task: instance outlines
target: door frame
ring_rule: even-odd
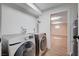
[[[51,14],[50,12],[50,15],[53,14],[62,12],[67,11],[67,55],[71,55],[71,45],[70,40],[71,42],[70,38],[71,40],[71,34],[70,36],[71,32],[70,30],[71,30],[70,26],[71,26],[70,20],[69,16],[70,18],[70,8],[65,8],[61,9],[53,10]],[[51,36],[51,31],[50,34],[50,40],[52,43],[51,39],[52,41]],[[51,30],[51,20],[50,22],[50,32]],[[50,17],[51,19],[51,16]]]

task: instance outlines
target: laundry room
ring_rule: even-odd
[[[1,37],[0,42],[0,55],[3,56],[64,56],[62,55],[67,56],[71,56],[73,53],[73,23],[76,18],[77,20],[78,12],[78,4],[76,3],[0,3],[0,39]],[[62,44],[59,43],[63,42],[62,43]],[[54,39],[55,37],[55,41]],[[55,20],[52,20],[53,19]],[[58,39],[60,40],[57,40]]]

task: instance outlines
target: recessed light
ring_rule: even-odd
[[[63,22],[56,21],[51,23],[54,24],[59,24]]]
[[[57,20],[63,17],[57,16],[55,17],[51,17],[51,20]]]
[[[62,39],[59,37],[54,37],[54,39]]]
[[[55,25],[55,29],[59,29],[61,27],[59,25]]]

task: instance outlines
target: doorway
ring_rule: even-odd
[[[51,30],[50,28],[51,34],[51,45],[52,49],[51,49],[53,54],[54,54],[58,56],[63,56],[67,55],[67,11],[63,11],[63,12],[56,13],[49,15],[51,16],[50,19],[51,19],[50,21],[51,25],[50,23],[51,26]]]

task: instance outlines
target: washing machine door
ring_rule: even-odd
[[[15,52],[14,56],[34,56],[35,54],[35,47],[33,43],[34,42],[29,41],[27,42],[26,42],[20,46],[16,52]]]
[[[43,36],[40,43],[40,47],[41,51],[42,51],[46,50],[47,46],[47,43],[46,36]]]

